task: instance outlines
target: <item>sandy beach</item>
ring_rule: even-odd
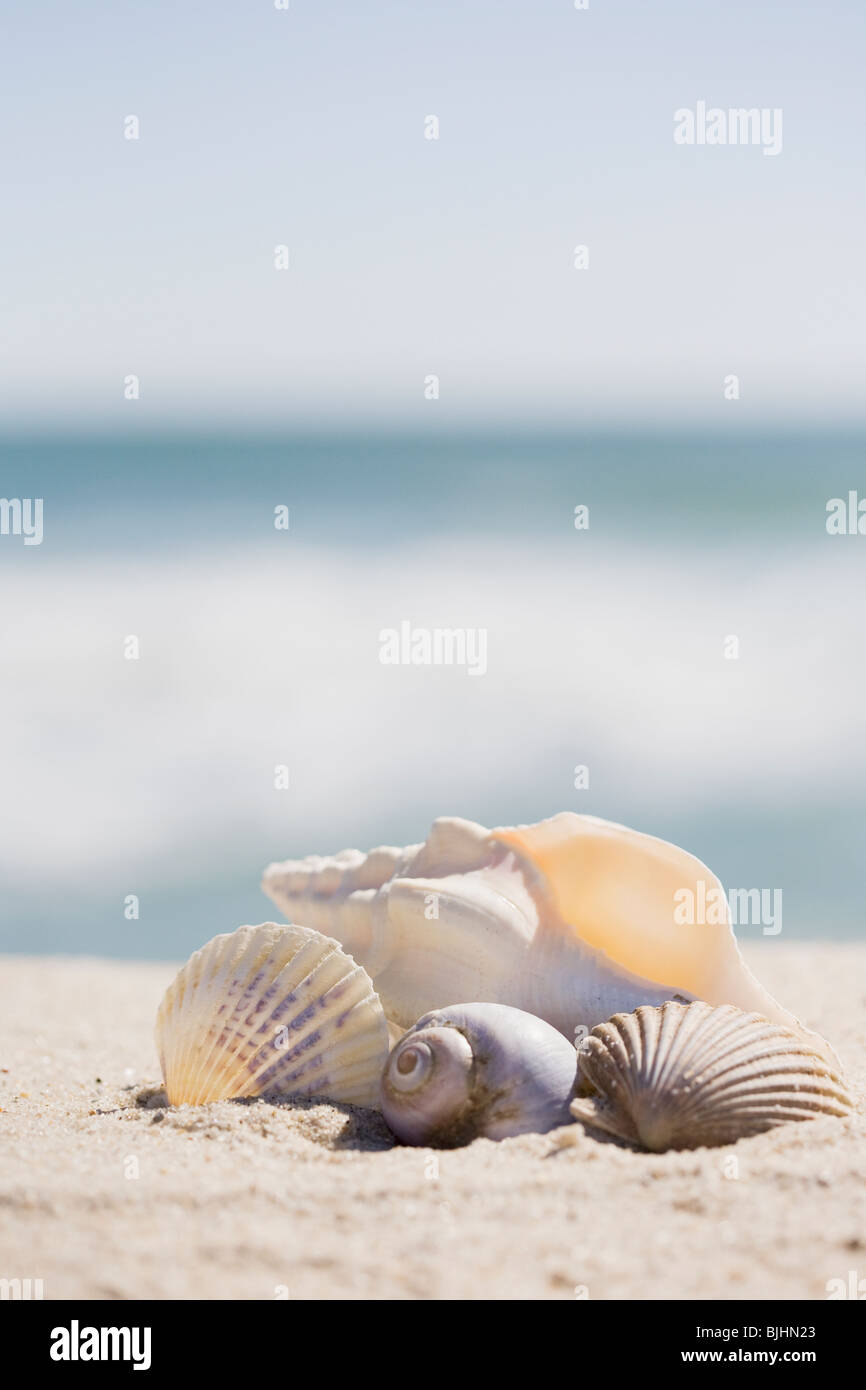
[[[477,1299],[826,1298],[828,1280],[866,1279],[866,1190],[864,1152],[866,1076],[866,946],[771,943],[745,947],[750,965],[777,997],[835,1044],[859,1104],[854,1117],[796,1124],[720,1149],[650,1156],[591,1136],[579,1127],[441,1153],[397,1147],[378,1114],[325,1104],[221,1103],[197,1109],[166,1109],[152,1037],[155,1008],[176,967],[78,958],[1,958],[0,984],[0,1278],[42,1279],[45,1298],[323,1299],[342,1298]]]

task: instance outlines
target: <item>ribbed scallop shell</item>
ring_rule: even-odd
[[[670,1002],[659,1007],[641,1006],[631,1014],[619,1014],[593,1029],[579,1049],[580,1075],[600,1096],[575,1100],[570,1108],[575,1118],[650,1150],[683,1149],[726,1144],[786,1122],[847,1113],[852,1105],[839,1073],[795,1031],[729,1005],[715,1007],[701,1001],[684,1005]]]
[[[332,940],[304,927],[267,923],[213,938],[185,964],[161,1001],[156,1024],[156,1041],[169,1102],[175,1105],[263,1095],[287,1097],[321,1096],[338,1102],[377,1107],[379,1080],[390,1049],[385,1016],[368,974]]]

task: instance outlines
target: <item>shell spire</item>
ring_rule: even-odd
[[[405,849],[382,845],[366,854],[351,848],[329,857],[311,855],[302,859],[273,863],[264,871],[262,889],[289,920],[336,937],[358,962],[368,967],[373,945],[373,914],[377,891],[394,877],[399,867],[415,855],[421,846],[411,846]]]

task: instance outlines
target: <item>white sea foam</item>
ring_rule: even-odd
[[[377,553],[303,549],[290,540],[279,558],[248,550],[206,550],[145,565],[121,559],[16,567],[4,579],[2,716],[4,791],[12,812],[0,841],[0,874],[18,890],[46,878],[46,865],[70,887],[108,872],[131,884],[143,866],[217,863],[225,845],[260,845],[262,863],[272,854],[335,850],[347,835],[362,846],[405,833],[411,839],[435,813],[473,814],[480,807],[501,819],[624,804],[651,830],[662,807],[776,806],[857,794],[866,772],[862,563],[826,551],[807,569],[779,552],[758,577],[726,552],[685,554],[665,560],[630,550],[593,559],[576,547],[554,553],[452,542]],[[486,630],[487,673],[477,680],[456,666],[384,666],[379,659],[379,633],[405,620],[418,627]],[[140,661],[123,659],[123,639],[134,633],[141,643]],[[590,791],[573,789],[574,765],[589,765]],[[730,634],[739,637],[740,659],[725,660],[722,643]],[[289,790],[273,788],[278,763],[289,768]]]

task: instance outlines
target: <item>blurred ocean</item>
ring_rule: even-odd
[[[866,537],[827,535],[826,502],[864,484],[865,436],[856,434],[453,434],[379,437],[335,430],[330,436],[212,438],[190,434],[1,441],[0,495],[44,499],[44,543],[0,535],[0,632],[3,822],[0,844],[0,950],[181,958],[212,934],[273,915],[257,884],[264,865],[275,858],[423,839],[435,815],[456,813],[492,825],[537,819],[564,808],[601,815],[677,841],[709,863],[727,887],[783,890],[783,937],[851,938],[863,932],[866,865]],[[487,630],[487,672],[475,679],[462,666],[383,666],[378,634],[406,620],[416,627]],[[274,508],[290,508],[290,529],[274,529]],[[575,506],[589,507],[589,530],[574,529]],[[139,638],[140,660],[124,659],[126,637]],[[588,767],[589,788],[575,789],[575,766]],[[138,920],[123,915],[129,894],[140,899]],[[725,638],[738,637],[739,659],[725,659]],[[275,788],[275,767],[288,767],[288,789]]]

